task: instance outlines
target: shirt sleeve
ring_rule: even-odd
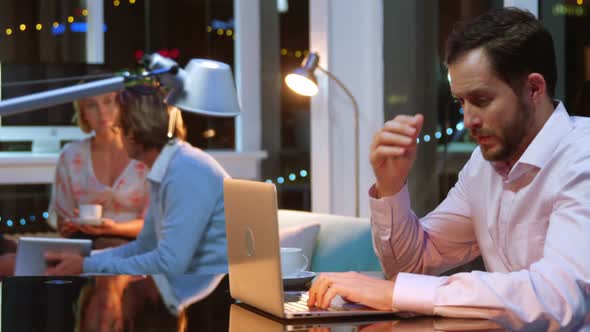
[[[72,188],[71,170],[66,159],[66,153],[65,151],[61,153],[56,166],[54,181],[52,187],[49,209],[49,213],[50,217],[49,222],[53,227],[57,227],[57,220],[59,217],[64,218],[73,218],[73,213],[77,205]]]
[[[84,273],[94,273],[98,272],[105,273],[114,273],[111,271],[106,271],[102,263],[110,259],[123,259],[154,249],[148,244],[152,243],[156,243],[155,235],[153,232],[153,221],[148,215],[138,237],[132,241],[117,247],[94,251],[91,256],[84,259],[83,268]]]
[[[560,179],[563,183],[555,199],[549,222],[542,258],[533,264],[527,269],[505,273],[475,271],[470,273],[461,273],[446,277],[433,277],[401,272],[397,277],[393,295],[393,306],[395,310],[450,317],[491,319],[512,330],[530,329],[554,331],[564,329],[568,330],[580,327],[589,311],[590,295],[590,260],[587,254],[590,250],[590,174],[586,170],[590,160],[586,160]]]
[[[160,239],[154,248],[132,256],[124,257],[115,257],[108,260],[89,258],[84,267],[95,272],[126,274],[161,274],[176,275],[185,273],[189,267],[193,258],[210,222],[211,217],[218,203],[222,198],[222,185],[223,177],[208,173],[204,174],[196,170],[184,169],[178,169],[171,171],[169,167],[168,172],[172,172],[163,183],[162,202],[156,202],[152,199],[152,204],[162,204],[163,212],[163,218]],[[143,228],[153,227],[147,225]]]
[[[375,252],[380,261],[386,276],[390,278],[402,271],[424,274],[435,275],[476,258],[480,253],[470,216],[471,214],[464,188],[466,175],[469,171],[469,164],[460,172],[457,184],[452,188],[447,197],[435,210],[420,220],[410,208],[410,199],[407,185],[396,195],[379,199],[375,198],[375,187],[371,188],[370,192],[371,218],[373,243]]]

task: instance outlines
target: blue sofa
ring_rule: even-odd
[[[314,252],[311,261],[311,271],[317,272],[370,271],[382,271],[381,267],[373,249],[370,228],[370,223],[368,219],[326,214],[289,210],[280,210],[278,215],[279,223],[279,228],[298,226],[308,223],[319,223],[320,227]]]

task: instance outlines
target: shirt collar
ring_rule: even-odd
[[[182,145],[182,141],[177,139],[169,141],[164,147],[156,159],[150,171],[147,176],[148,179],[155,182],[161,182],[165,174],[169,164],[176,152]]]
[[[519,159],[515,165],[522,164],[526,164],[534,166],[540,169],[550,160],[553,154],[563,138],[569,134],[573,129],[573,125],[567,112],[562,102],[560,102],[550,117]]]

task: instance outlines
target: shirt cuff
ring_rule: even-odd
[[[410,212],[410,197],[408,188],[406,184],[397,194],[380,198],[376,198],[376,189],[374,184],[369,191],[371,212],[373,217],[374,222],[381,226],[391,227],[391,210],[397,215],[408,215]]]
[[[99,264],[100,260],[95,257],[85,257],[83,261],[83,273],[92,273],[101,272],[100,270],[100,266]]]
[[[398,273],[393,292],[393,297],[392,310],[397,311],[412,312],[427,315],[434,315],[434,305],[436,289],[445,281],[446,277],[439,277],[406,273]]]

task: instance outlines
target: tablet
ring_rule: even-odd
[[[50,251],[63,251],[77,253],[83,256],[87,256],[91,253],[92,245],[91,240],[83,239],[44,238],[38,237],[21,237],[18,242],[15,269],[15,276],[35,276],[44,275],[47,267],[46,262],[44,257],[44,253]]]

